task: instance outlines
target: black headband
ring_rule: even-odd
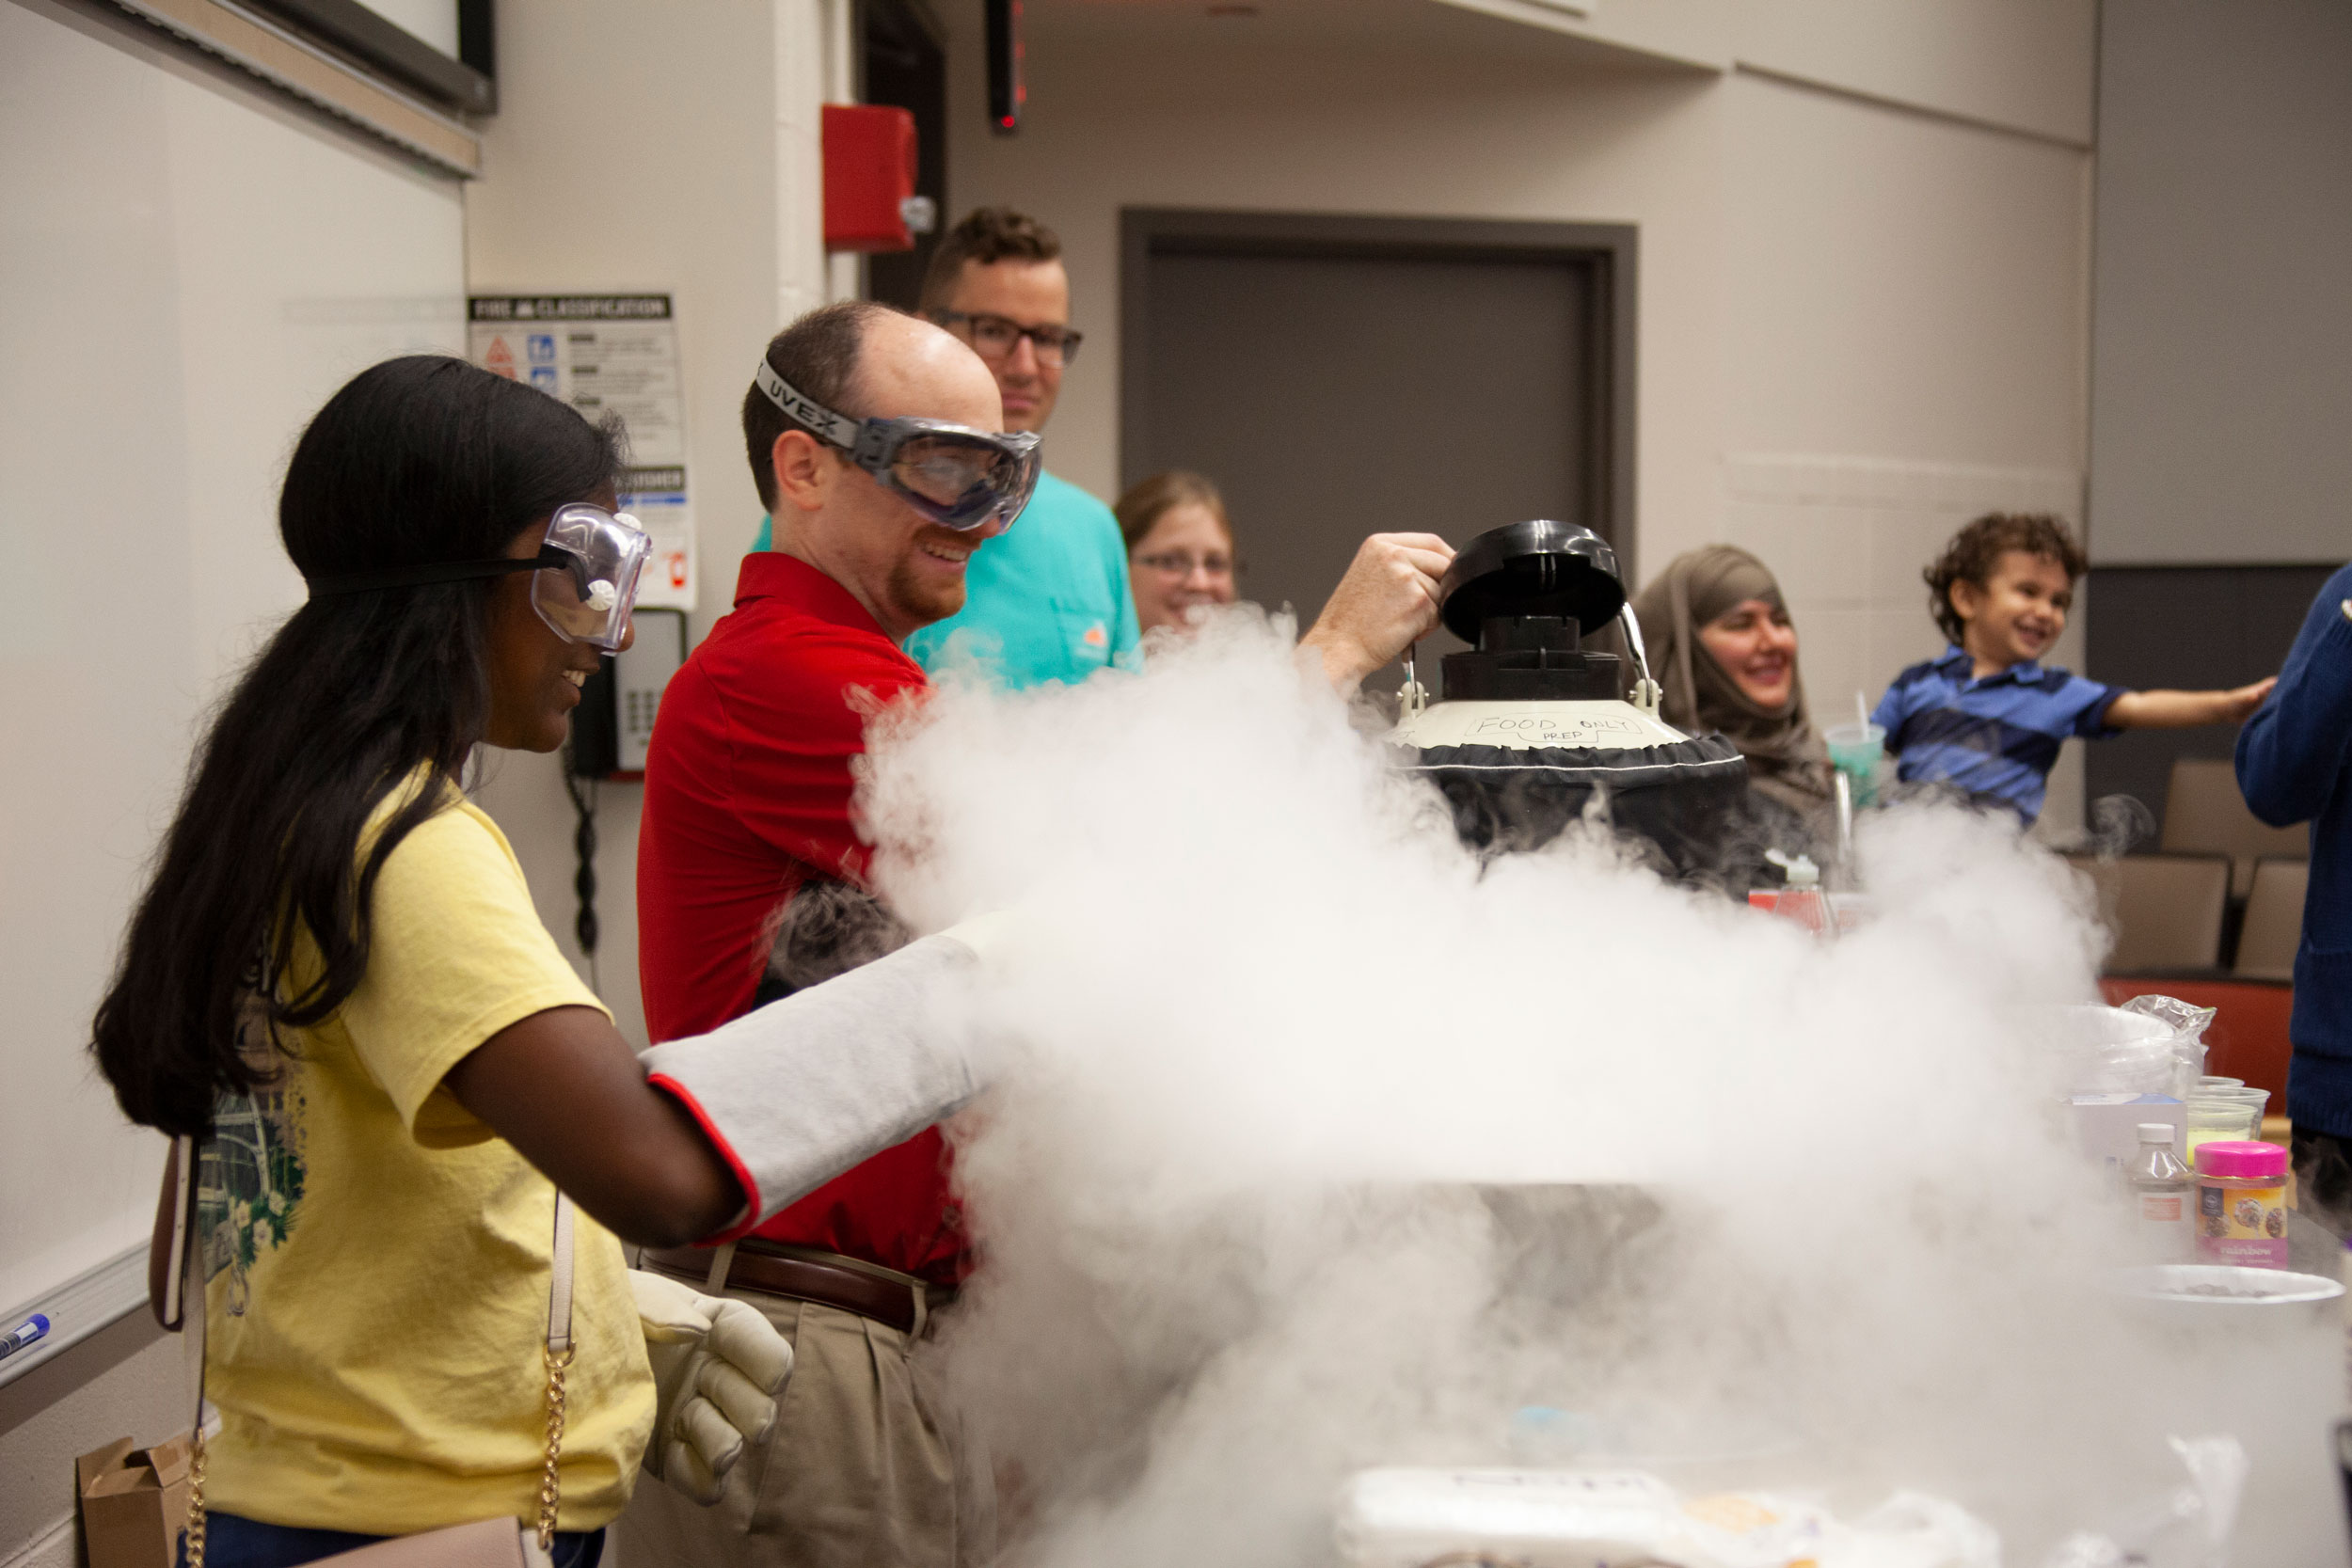
[[[553,546],[543,546],[537,556],[527,558],[502,558],[493,561],[444,562],[376,569],[306,579],[310,598],[318,598],[387,589],[493,578],[519,572],[569,567],[574,558]]]

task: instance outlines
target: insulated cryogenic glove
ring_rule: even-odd
[[[790,1346],[755,1308],[740,1301],[706,1295],[670,1277],[642,1270],[628,1273],[657,1386],[657,1421],[644,1461],[647,1471],[705,1507],[720,1501],[725,1477],[739,1459],[746,1442],[765,1441],[777,1417],[776,1398],[794,1364]]]
[[[641,1056],[650,1081],[683,1101],[726,1161],[747,1196],[747,1210],[718,1240],[739,1236],[823,1183],[955,1112],[982,1087],[973,1058],[976,948],[948,932],[930,937],[755,1010],[711,1032],[658,1045]]]

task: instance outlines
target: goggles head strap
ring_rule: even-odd
[[[305,580],[310,599],[393,588],[418,586],[491,578],[519,572],[575,567],[575,557],[554,546],[544,546],[535,557],[485,561],[429,563],[342,574]]]
[[[763,355],[755,374],[755,386],[789,419],[817,433],[835,446],[854,452],[864,422],[851,419],[814,400],[784,381]]]

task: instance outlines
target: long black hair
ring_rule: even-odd
[[[247,1048],[240,1025],[249,1006],[276,1032],[327,1020],[358,985],[370,959],[372,891],[386,858],[404,836],[440,809],[488,718],[485,641],[493,578],[312,597],[278,630],[228,696],[194,755],[184,795],[129,927],[115,977],[93,1020],[93,1053],[131,1120],[178,1134],[207,1132],[219,1092],[250,1090],[273,1075],[270,1053]],[[355,376],[314,417],[294,451],[279,502],[279,531],[286,552],[308,579],[397,566],[499,558],[521,531],[565,502],[591,499],[613,486],[620,460],[615,437],[552,397],[452,357],[389,359]],[[399,803],[360,862],[361,833],[380,804],[421,768],[429,784]],[[298,989],[289,972],[301,932],[315,941],[322,964]]]

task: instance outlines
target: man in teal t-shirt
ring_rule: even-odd
[[[968,564],[965,609],[914,634],[905,644],[910,655],[933,673],[977,667],[1009,688],[1081,680],[1105,666],[1139,667],[1139,631],[1129,585],[1125,548],[1112,512],[1103,502],[1048,473],[1012,529],[980,546]],[[1034,219],[1003,208],[981,208],[943,236],[926,273],[922,313],[971,345],[997,378],[1008,432],[1042,431],[1056,405],[1064,371],[1077,351],[1081,336],[1069,326],[1069,288],[1057,237]]]

